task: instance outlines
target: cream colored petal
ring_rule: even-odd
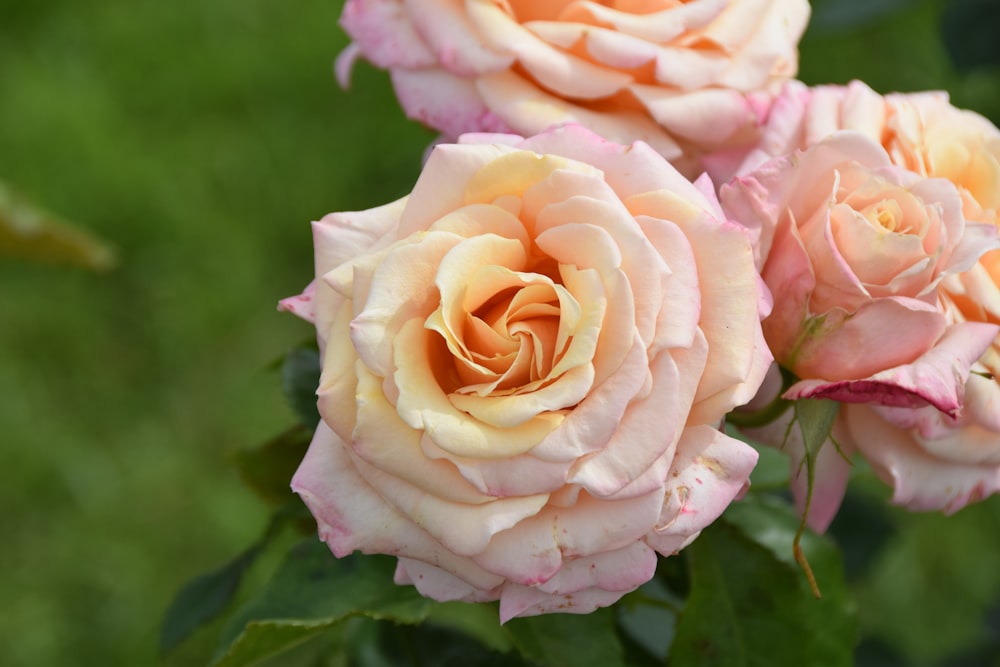
[[[547,206],[538,214],[537,227],[545,232],[538,234],[537,243],[561,263],[594,268],[606,275],[612,275],[619,267],[630,282],[634,306],[634,324],[644,340],[651,341],[655,334],[655,325],[662,301],[663,282],[668,270],[661,257],[653,248],[630,213],[619,202],[607,203],[582,197],[573,197],[564,201]],[[586,220],[586,224],[557,226],[560,222]]]
[[[609,8],[602,3],[586,1],[573,3],[559,18],[564,21],[596,22],[613,28],[618,31],[655,43],[665,43],[682,35],[687,31],[703,28],[725,11],[730,2],[726,0],[701,0],[697,2],[688,2],[681,5],[650,14],[634,14]]]
[[[437,343],[438,335],[423,328],[422,323],[413,320],[405,324],[395,339],[395,358],[397,365],[395,381],[400,393],[397,402],[397,410],[403,420],[413,428],[424,430],[439,447],[456,455],[472,458],[504,458],[527,452],[538,443],[564,420],[564,415],[557,413],[544,413],[515,428],[498,428],[479,422],[453,406],[435,376],[436,372],[448,372],[441,366],[452,362],[444,343]],[[436,353],[433,349],[435,343],[441,347]]]
[[[383,393],[381,378],[372,375],[360,362],[357,366],[357,381],[356,398],[357,424],[351,435],[350,445],[356,455],[379,470],[405,481],[416,489],[452,503],[475,505],[489,502],[494,499],[480,492],[465,481],[454,466],[443,460],[428,459],[423,453],[420,443],[423,433],[410,427],[402,421]]]
[[[550,154],[543,155],[524,150],[520,150],[492,161],[476,172],[467,185],[465,192],[465,200],[466,204],[479,203],[489,203],[504,195],[523,195],[525,191],[539,183],[543,183],[557,170],[568,170],[591,175],[595,181],[601,181],[602,173],[591,165]]]
[[[476,563],[488,571],[495,572],[518,584],[529,586],[545,585],[563,565],[575,559],[628,547],[636,542],[656,524],[663,501],[663,491],[659,490],[639,497],[616,501],[599,500],[582,493],[573,507],[549,507],[512,528],[495,535],[486,551],[473,557]]]
[[[628,407],[614,434],[602,450],[579,461],[571,473],[568,481],[580,485],[593,495],[601,497],[614,495],[636,479],[659,458],[674,447],[681,435],[708,352],[707,345],[702,341],[699,347],[667,354],[663,352],[649,363],[653,381],[650,393],[632,402]]]
[[[538,513],[545,505],[548,495],[543,494],[492,499],[488,502],[475,505],[449,501],[411,485],[407,482],[370,465],[360,459],[354,459],[355,467],[359,475],[382,497],[404,516],[425,531],[452,553],[461,556],[470,556],[484,551],[494,535],[517,525],[525,519]]]
[[[438,567],[422,561],[405,558],[399,558],[393,580],[398,585],[413,585],[424,596],[441,602],[458,601],[469,603],[485,602],[495,600],[499,597],[501,586],[486,590],[478,588],[442,568],[444,564],[438,561]]]
[[[761,328],[759,307],[760,287],[754,264],[753,250],[750,237],[742,227],[728,222],[723,222],[704,215],[680,225],[692,248],[697,262],[701,295],[700,327],[707,339],[709,354],[695,400],[699,402],[720,392],[733,392],[734,403],[726,407],[717,418],[753,396],[746,396],[746,389],[753,393],[756,388],[744,385],[754,375],[758,385],[769,362],[760,358],[767,352],[758,348]]]
[[[646,537],[646,542],[660,553],[669,556],[687,544],[720,515],[732,501],[742,496],[749,483],[749,476],[758,459],[757,452],[747,444],[723,434],[708,425],[688,428],[678,445],[673,469],[668,477],[669,490],[664,502],[660,522]]]
[[[359,356],[372,371],[383,378],[393,371],[392,346],[394,337],[404,322],[414,319],[422,321],[436,309],[439,303],[438,292],[432,288],[440,267],[453,249],[462,245],[464,240],[454,235],[441,232],[431,232],[411,237],[394,247],[384,256],[374,272],[364,307],[351,323],[351,340]],[[507,242],[520,247],[516,241]]]
[[[631,81],[631,77],[624,73],[595,65],[550,45],[515,20],[496,4],[476,2],[468,5],[469,16],[484,41],[493,49],[505,49],[514,54],[522,67],[544,87],[558,94],[579,99],[597,99],[613,95]]]
[[[489,371],[474,362],[464,342],[464,329],[471,305],[473,310],[481,304],[472,305],[469,301],[485,300],[506,289],[523,286],[523,277],[516,273],[525,268],[527,257],[526,248],[518,241],[489,234],[466,239],[456,245],[441,260],[432,282],[437,289],[434,295],[439,301],[440,306],[427,317],[427,326],[438,333],[446,343],[456,361],[467,365],[477,372]]]
[[[524,25],[546,42],[563,49],[571,49],[579,43],[583,44],[588,55],[602,65],[616,69],[631,69],[638,68],[654,59],[657,52],[656,47],[649,42],[617,31],[571,22],[536,21]]]
[[[468,413],[471,417],[484,423],[501,428],[517,427],[539,415],[573,407],[588,394],[592,384],[594,374],[592,365],[588,364],[583,366],[577,366],[567,371],[549,385],[526,393],[502,396],[485,396],[460,394],[456,393],[449,395],[449,399],[456,408]]]
[[[475,459],[453,455],[437,446],[426,434],[420,442],[425,455],[435,459],[443,458],[449,461],[457,467],[464,478],[484,494],[497,497],[528,495],[557,492],[564,486],[566,477],[571,461],[547,461],[538,458],[529,453],[506,458],[490,459]]]
[[[306,456],[292,479],[292,490],[300,495],[317,520],[320,538],[326,542],[336,556],[343,557],[358,549],[366,553],[382,553],[436,563],[470,585],[483,590],[493,589],[503,582],[501,578],[480,568],[471,560],[457,556],[432,538],[429,534],[401,515],[358,474],[353,459],[345,445],[321,422]]]
[[[701,312],[701,293],[699,287],[699,276],[695,255],[687,238],[670,217],[656,218],[643,215],[636,218],[646,236],[664,259],[669,270],[664,283],[662,301],[658,314],[654,336],[649,345],[649,354],[654,355],[667,348],[692,346],[695,337]]]
[[[363,211],[339,213],[332,213],[313,223],[313,237],[315,252],[316,275],[321,276],[339,265],[349,262],[359,256],[386,246],[393,239],[408,198],[404,197],[388,204]]]
[[[537,134],[553,126],[576,122],[613,142],[628,143],[639,140],[649,143],[655,151],[668,159],[680,157],[683,151],[671,135],[640,110],[618,109],[611,111],[594,111],[574,104],[542,90],[512,71],[480,76],[475,83],[480,96],[487,106],[508,125],[526,136]]]
[[[640,339],[633,333],[631,344],[622,346],[625,353],[622,363],[607,378],[595,386],[584,400],[573,410],[569,412],[560,427],[547,436],[531,453],[541,459],[554,462],[571,462],[585,455],[601,450],[613,436],[628,406],[632,401],[645,396],[649,393],[652,382],[646,350]]]
[[[446,214],[432,223],[428,230],[453,233],[464,238],[470,238],[490,234],[519,241],[525,248],[530,247],[530,239],[524,224],[518,219],[519,207],[519,199],[515,198],[518,203],[518,210],[514,212],[496,202],[468,205]]]
[[[471,23],[463,2],[455,0],[404,0],[404,4],[413,27],[437,58],[438,62],[451,72],[463,76],[472,76],[509,67],[515,60],[507,49],[497,50],[491,49],[478,38],[475,26]]]
[[[356,422],[355,396],[357,385],[357,377],[355,371],[357,355],[350,341],[350,322],[352,318],[352,308],[349,301],[344,301],[331,320],[328,342],[322,354],[322,370],[317,393],[318,398],[317,407],[324,421],[344,442],[349,442]]]
[[[641,193],[662,189],[673,191],[683,198],[695,202],[704,202],[704,195],[666,160],[677,156],[663,150],[656,142],[642,136],[626,139],[622,139],[612,134],[603,133],[600,126],[583,123],[552,128],[548,131],[525,139],[521,145],[524,149],[542,153],[555,153],[577,161],[594,165],[602,172],[604,180],[615,193],[615,199],[623,200]],[[647,143],[629,143],[638,138]]]
[[[500,144],[439,144],[432,150],[410,195],[406,206],[401,216],[397,233],[399,238],[403,238],[415,232],[426,230],[444,216],[463,207],[466,203],[465,195],[467,184],[478,171],[501,156],[516,151],[513,147]],[[476,203],[491,203],[485,201]]]

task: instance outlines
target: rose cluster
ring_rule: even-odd
[[[727,415],[774,400],[832,399],[840,404],[832,431],[839,447],[825,446],[817,458],[811,526],[825,530],[843,496],[851,454],[859,453],[894,490],[894,503],[949,512],[1000,490],[1000,131],[983,117],[952,107],[943,93],[879,94],[862,83],[811,88],[796,80],[797,44],[810,12],[805,0],[450,1],[348,0],[340,22],[353,40],[336,63],[343,84],[358,57],[387,70],[406,114],[443,133],[409,196],[376,209],[331,214],[314,224],[315,279],[301,295],[284,300],[281,307],[315,323],[323,363],[317,403],[323,420],[292,483],[317,519],[321,536],[339,557],[357,550],[397,556],[396,581],[437,600],[500,601],[501,619],[558,611],[584,613],[613,603],[651,578],[657,561],[682,549],[746,490],[757,452],[723,430]],[[751,435],[791,452],[794,493],[803,499],[802,446],[786,412]]]

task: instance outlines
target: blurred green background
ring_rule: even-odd
[[[432,134],[403,120],[384,74],[360,65],[350,94],[336,88],[330,65],[346,41],[335,23],[342,2],[254,0],[47,0],[35,3],[0,0],[0,177],[46,207],[106,237],[118,249],[119,267],[105,274],[0,259],[0,626],[0,665],[155,665],[159,622],[172,595],[186,579],[222,563],[252,542],[266,524],[267,508],[242,484],[230,461],[235,450],[265,441],[295,419],[282,400],[274,360],[310,335],[310,326],[274,310],[278,299],[297,292],[312,278],[310,221],[332,210],[367,208],[406,193]],[[858,532],[873,548],[847,558],[861,595],[864,658],[874,664],[949,664],[964,652],[989,650],[1000,626],[989,614],[1000,590],[1000,508],[993,500],[950,519],[887,511],[862,488],[845,514],[837,536]],[[949,88],[955,102],[1000,120],[1000,71],[994,66],[956,73],[937,29],[945,0],[863,2],[830,0],[815,4],[817,20],[802,45],[802,77],[812,84],[863,78],[879,91]],[[210,628],[164,662],[168,665],[203,665],[214,640]]]

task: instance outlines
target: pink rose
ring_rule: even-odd
[[[501,619],[558,611],[585,613],[612,603],[653,576],[657,552],[669,556],[687,544],[743,492],[757,455],[752,448],[718,431],[723,415],[754,395],[771,360],[761,337],[760,310],[766,307],[746,230],[724,220],[709,183],[690,184],[647,144],[617,145],[570,125],[528,139],[507,135],[473,135],[434,149],[411,195],[391,204],[362,212],[330,214],[315,225],[316,279],[303,295],[284,300],[283,307],[315,322],[323,363],[318,403],[323,420],[292,484],[319,522],[320,534],[338,557],[357,550],[398,556],[396,580],[438,600],[500,600]]]
[[[1000,220],[1000,130],[980,115],[950,106],[946,92],[935,92],[880,95],[858,80],[846,86],[820,86],[809,88],[798,82],[788,82],[771,107],[760,141],[752,151],[734,150],[709,156],[705,161],[714,177],[725,180],[732,174],[746,174],[772,158],[814,145],[840,130],[852,130],[882,145],[893,164],[921,176],[948,179],[958,190],[965,220],[994,224]],[[842,406],[835,428],[837,442],[846,452],[860,451],[883,480],[894,486],[894,502],[912,509],[954,511],[975,500],[996,492],[1000,486],[1000,393],[996,379],[1000,373],[1000,341],[993,339],[968,376],[962,367],[953,367],[955,378],[964,384],[955,395],[964,405],[946,415],[934,407],[899,407],[854,404]],[[1000,323],[1000,251],[989,251],[970,270],[945,276],[937,289],[939,307],[949,327],[966,322],[993,325]],[[821,452],[809,524],[819,530],[825,529],[839,505],[847,482],[848,463],[829,445]],[[793,487],[801,506],[806,486],[799,464],[802,456],[801,443],[793,440],[787,445],[792,457]],[[765,429],[756,435],[775,444],[783,440],[777,429]],[[961,366],[984,344],[967,347]],[[979,253],[995,246],[984,241]]]
[[[841,131],[801,151],[771,161],[722,188],[722,202],[731,218],[746,223],[758,237],[757,251],[763,277],[773,295],[776,307],[763,324],[766,339],[777,361],[801,379],[785,394],[787,398],[819,398],[902,407],[930,406],[957,416],[970,367],[994,339],[998,327],[977,322],[954,322],[940,306],[938,286],[945,277],[970,269],[982,253],[998,246],[996,230],[991,225],[967,224],[962,213],[962,200],[954,185],[943,179],[929,179],[893,165],[883,147],[858,133]]]
[[[973,367],[965,385],[963,408],[959,415],[951,417],[931,408],[915,409],[867,408],[852,406],[843,410],[844,439],[850,447],[862,453],[879,476],[894,488],[893,502],[918,510],[941,510],[951,513],[1000,490],[1000,338],[996,338]],[[949,315],[955,321],[1000,324],[1000,253],[992,251],[969,271],[945,279],[942,297]]]
[[[359,55],[390,72],[397,95],[407,115],[441,131],[447,140],[469,131],[510,131],[532,135],[556,123],[577,122],[616,142],[646,141],[670,160],[753,140],[768,94],[750,95],[796,75],[798,42],[809,18],[807,0],[652,0],[610,3],[533,0],[474,0],[470,2],[419,2],[400,0],[347,0],[340,22],[354,41],[337,61],[337,73],[344,86]]]
[[[892,163],[922,176],[944,178],[954,183],[962,196],[965,217],[972,221],[1000,224],[1000,129],[978,114],[952,107],[945,92],[897,93],[881,96],[859,80],[844,86],[819,86],[810,88],[797,81],[787,83],[771,105],[760,139],[750,152],[740,148],[718,153],[705,159],[708,170],[717,183],[724,183],[734,175],[744,174],[768,160],[812,145],[840,130],[856,131],[881,144],[889,154]]]

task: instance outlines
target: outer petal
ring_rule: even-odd
[[[748,445],[707,426],[687,428],[678,446],[672,469],[667,479],[669,491],[665,499],[659,521],[652,531],[646,535],[645,541],[661,554],[669,556],[687,544],[704,528],[717,518],[732,501],[744,493],[749,483],[749,475],[757,461],[757,452]]]
[[[894,487],[893,502],[915,510],[941,510],[952,513],[973,502],[1000,491],[1000,466],[971,465],[951,462],[935,457],[922,448],[908,431],[895,427],[880,417],[869,406],[849,405],[844,407],[849,429],[858,447],[883,479]]]
[[[995,325],[975,323],[963,323],[950,326],[937,344],[913,362],[881,371],[865,379],[831,382],[815,379],[803,380],[792,386],[784,395],[786,399],[813,398],[827,398],[848,403],[871,403],[889,406],[914,408],[929,404],[941,411],[954,417],[961,408],[965,384],[973,364],[992,343],[1000,328]]]
[[[656,565],[656,553],[642,542],[635,542],[619,550],[605,552],[574,560],[566,564],[557,575],[537,587],[530,587],[507,583],[500,594],[500,622],[504,623],[514,617],[535,615],[554,612],[585,614],[610,605],[627,593],[649,580],[654,574]]]
[[[511,132],[511,126],[506,122],[482,100],[473,82],[459,77],[443,69],[429,68],[420,70],[398,69],[392,71],[392,81],[397,97],[407,116],[440,131],[449,139],[453,139],[466,132]]]
[[[369,487],[355,471],[352,461],[341,441],[321,422],[306,457],[292,480],[292,490],[299,494],[317,519],[320,537],[328,544],[335,555],[342,558],[357,549],[370,553],[382,553],[410,557],[427,562],[436,562],[463,581],[481,590],[491,590],[502,583],[502,579],[481,569],[472,562],[455,556],[434,541],[421,529],[401,516]]]

